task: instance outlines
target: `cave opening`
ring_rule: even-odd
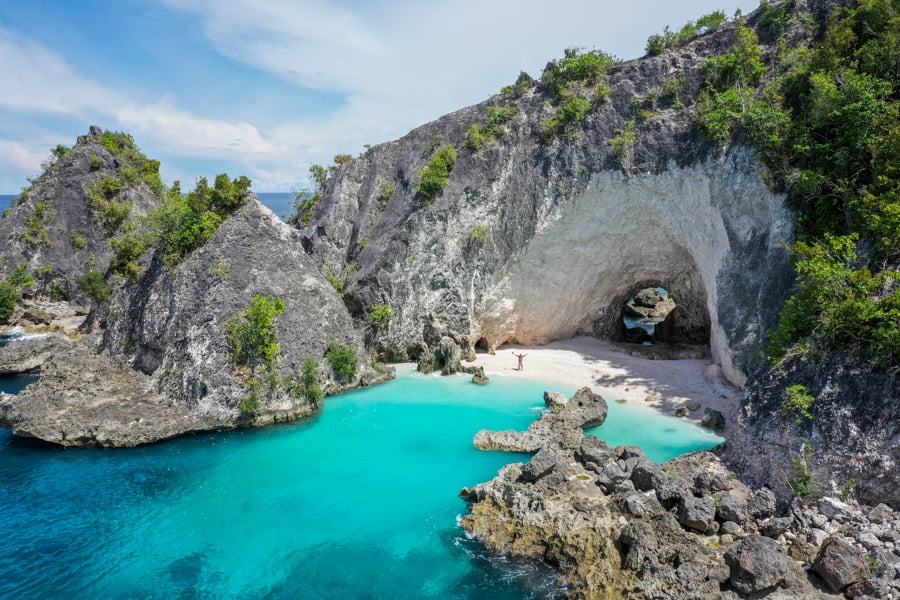
[[[593,325],[593,332],[596,336],[618,343],[652,346],[660,350],[664,347],[710,347],[711,319],[708,311],[706,291],[697,273],[684,273],[676,280],[662,280],[650,279],[638,281],[610,297],[599,310],[599,315]]]
[[[651,345],[655,342],[662,342],[671,337],[671,322],[670,317],[678,305],[665,288],[661,287],[648,287],[640,290],[623,305],[624,341],[646,345]]]

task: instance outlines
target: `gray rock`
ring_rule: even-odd
[[[719,411],[707,407],[704,411],[704,415],[701,421],[701,425],[717,431],[723,430],[726,424],[726,420],[723,414]]]
[[[715,518],[716,510],[714,499],[709,496],[698,497],[688,496],[680,499],[677,518],[680,524],[685,527],[704,533],[708,531]]]
[[[760,528],[760,534],[772,538],[777,538],[783,534],[793,522],[793,517],[789,516],[783,517],[774,517],[769,519],[762,524]]]
[[[749,513],[747,499],[742,495],[733,490],[721,495],[717,508],[717,517],[720,522],[731,521],[743,526],[749,519]]]
[[[862,581],[868,577],[870,572],[861,553],[846,542],[838,538],[830,537],[823,543],[812,567],[815,572],[820,575],[823,579],[834,592],[840,592],[852,584]]]
[[[753,492],[747,503],[747,511],[752,518],[759,520],[764,520],[774,515],[776,510],[776,498],[774,493],[766,487]]]
[[[842,501],[832,497],[824,497],[819,500],[818,505],[819,512],[830,520],[839,520],[843,521],[847,519],[853,511],[853,508],[848,504]]]
[[[725,553],[725,560],[730,569],[730,584],[734,589],[743,594],[749,595],[770,593],[787,583],[790,567],[789,560],[783,549],[773,539],[757,536],[749,536]]]
[[[811,528],[807,534],[807,543],[815,547],[820,547],[830,535],[827,532],[821,529],[817,528]]]
[[[664,512],[662,507],[654,496],[649,496],[643,493],[633,492],[626,495],[624,499],[624,506],[628,513],[637,518],[649,518],[657,516]]]
[[[882,546],[882,542],[873,534],[869,532],[861,532],[857,537],[858,542],[864,547],[869,550]]]
[[[0,376],[12,375],[35,372],[39,370],[45,361],[52,356],[67,349],[72,343],[63,336],[54,334],[28,339],[19,340],[0,347]]]
[[[564,394],[558,392],[548,391],[544,391],[544,401],[547,408],[552,412],[557,413],[562,411],[565,407],[568,401]]]
[[[883,503],[880,503],[868,512],[867,517],[872,523],[883,524],[893,519],[894,513],[890,507]]]
[[[744,532],[740,525],[732,521],[724,521],[720,527],[720,531],[727,534],[738,537],[744,537]]]

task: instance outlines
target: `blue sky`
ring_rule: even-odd
[[[626,3],[591,0],[446,0],[438,3],[419,0],[345,0],[335,1],[275,0],[5,0],[0,3],[0,193],[18,193],[57,144],[71,145],[91,124],[131,133],[146,154],[161,161],[164,180],[192,185],[195,178],[225,172],[250,176],[256,191],[288,191],[306,186],[311,163],[329,163],[336,152],[358,154],[365,146],[395,139],[421,124],[491,96],[524,70],[536,78],[545,64],[568,47],[599,48],[626,60],[640,56],[648,36],[718,9],[731,16],[738,7],[746,14],[758,5],[756,0],[634,0]]]

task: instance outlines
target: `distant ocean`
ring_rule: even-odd
[[[289,192],[271,192],[269,193],[258,193],[257,195],[262,203],[268,207],[279,216],[285,220],[295,212],[293,205],[294,195]],[[18,195],[0,194],[0,211],[12,205],[12,200]]]

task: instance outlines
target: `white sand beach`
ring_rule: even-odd
[[[702,419],[705,406],[720,411],[729,423],[739,408],[741,392],[729,384],[721,375],[721,370],[708,359],[653,360],[631,356],[596,338],[582,336],[541,346],[503,345],[494,356],[482,351],[478,353],[474,365],[483,366],[488,377],[518,377],[547,382],[550,391],[555,383],[578,388],[587,386],[610,402],[624,399],[628,405],[673,414],[680,406],[689,410],[685,417],[698,422]],[[526,354],[523,371],[516,371],[517,359],[514,354]]]

